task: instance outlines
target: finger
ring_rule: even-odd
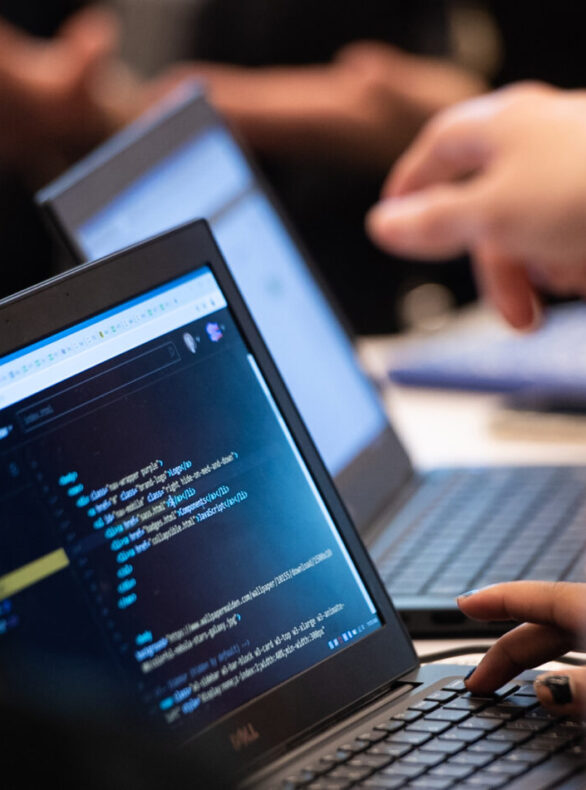
[[[527,623],[517,627],[504,635],[490,648],[466,682],[469,691],[475,694],[491,693],[523,671],[560,656],[569,650],[573,645],[571,636],[557,628],[550,626],[536,625]]]
[[[408,150],[399,160],[384,185],[382,192],[383,196],[396,197],[442,182],[458,179],[483,166],[489,158],[490,150],[486,125],[486,118],[493,110],[493,97],[483,97],[465,102],[438,115],[425,127]]]
[[[83,81],[86,75],[100,63],[115,51],[119,43],[120,29],[118,19],[114,13],[107,8],[95,6],[83,10],[73,15],[60,30],[58,40],[61,45],[64,56],[64,62],[69,74],[69,82],[73,84]]]
[[[586,584],[570,582],[515,581],[494,585],[459,596],[457,602],[461,611],[469,617],[483,621],[500,621],[511,620],[519,622],[529,622],[553,627],[576,634],[577,643],[583,640],[586,623]]]
[[[119,19],[115,12],[104,5],[94,5],[83,9],[72,15],[66,20],[59,30],[59,38],[76,42],[86,48],[99,49],[101,50],[106,47],[115,47],[119,42],[121,32]]]
[[[557,715],[566,715],[586,719],[586,668],[582,667],[578,669],[570,669],[554,673],[548,673],[538,676],[534,684],[537,696],[543,706]]]
[[[488,244],[482,244],[475,247],[474,258],[475,270],[479,288],[510,325],[517,329],[529,331],[537,328],[541,320],[541,310],[537,295],[526,267],[522,263]]]
[[[476,233],[479,197],[474,185],[438,185],[419,193],[402,198],[385,200],[375,206],[368,214],[366,220],[367,229],[373,240],[386,251],[413,257],[430,259],[451,257],[464,253]]]
[[[549,263],[546,266],[542,265],[539,270],[538,279],[544,289],[561,296],[574,296],[581,295],[584,291],[586,280],[586,263],[580,260],[578,261]]]

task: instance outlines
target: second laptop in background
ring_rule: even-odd
[[[418,472],[389,422],[376,391],[360,367],[352,341],[313,268],[237,137],[191,82],[145,116],[114,137],[37,195],[37,201],[76,262],[93,260],[198,217],[208,218],[225,258],[321,454],[412,635],[421,636],[472,634],[502,627],[466,622],[455,605],[454,596],[465,589],[508,578],[583,578],[585,553],[586,467],[473,468]],[[357,261],[357,284],[360,288],[360,267]]]

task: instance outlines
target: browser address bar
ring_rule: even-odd
[[[111,367],[100,373],[89,377],[76,385],[67,388],[47,398],[40,400],[17,412],[17,418],[23,432],[30,432],[54,420],[62,418],[107,396],[116,394],[133,384],[138,383],[180,361],[180,356],[174,343],[168,342]]]

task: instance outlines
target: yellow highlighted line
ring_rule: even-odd
[[[58,549],[1,577],[0,578],[0,600],[13,595],[55,573],[61,570],[69,565],[69,559],[63,549]]]

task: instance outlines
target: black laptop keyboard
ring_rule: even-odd
[[[470,589],[501,581],[516,579],[532,579],[584,581],[586,565],[586,467],[498,467],[493,469],[442,470],[430,474],[423,485],[391,523],[389,539],[381,556],[375,556],[380,573],[392,595],[419,595],[453,596]]]
[[[356,787],[384,790],[399,788],[418,788],[422,790],[444,790],[455,787],[465,790],[487,790],[511,785],[520,790],[543,790],[571,777],[577,780],[576,788],[586,788],[585,725],[572,720],[555,718],[538,704],[532,685],[509,684],[490,698],[472,697],[460,680],[451,682],[347,743],[341,743],[332,751],[281,784],[281,789],[334,790]]]

